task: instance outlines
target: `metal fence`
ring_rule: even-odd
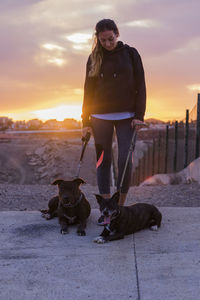
[[[197,103],[189,114],[189,110],[186,110],[186,115],[184,121],[179,122],[177,121],[171,124],[166,126],[165,130],[161,130],[158,132],[158,136],[151,141],[149,141],[147,145],[147,149],[144,153],[143,157],[139,160],[138,165],[134,168],[132,176],[132,185],[138,185],[146,179],[151,176],[155,174],[164,173],[172,173],[179,172],[194,160],[200,156],[200,94],[198,94]],[[194,117],[196,112],[196,118]]]

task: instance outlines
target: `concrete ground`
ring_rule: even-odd
[[[57,219],[46,221],[37,211],[29,212],[10,211],[0,212],[0,300],[34,300],[65,299],[69,300],[84,299],[125,300],[129,299],[146,300],[198,300],[200,295],[200,208],[164,208],[160,208],[163,215],[163,222],[161,228],[156,232],[148,230],[141,231],[133,235],[126,236],[123,240],[115,241],[100,245],[92,242],[94,238],[101,232],[102,228],[95,224],[99,214],[98,209],[93,209],[87,226],[87,236],[82,237],[76,236],[76,226],[71,226],[68,235],[60,235]]]

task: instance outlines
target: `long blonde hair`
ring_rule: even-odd
[[[96,31],[93,36],[93,41],[91,57],[91,63],[89,73],[88,72],[89,77],[94,77],[98,76],[102,62],[103,56],[103,47],[102,47],[98,37],[99,33],[108,30],[113,30],[114,33],[118,35],[119,33],[119,31],[114,21],[110,19],[103,19],[98,22],[95,27]]]
[[[95,33],[93,37],[93,41],[91,57],[91,64],[89,72],[89,77],[96,77],[99,73],[100,68],[102,63],[103,55],[103,50],[99,40],[96,33]]]

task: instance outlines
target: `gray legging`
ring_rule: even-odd
[[[110,194],[110,172],[112,157],[112,140],[114,128],[115,126],[116,131],[118,146],[118,170],[117,189],[119,190],[120,183],[126,160],[131,141],[133,130],[131,127],[131,122],[133,118],[126,119],[122,120],[105,120],[92,117],[91,119],[92,129],[94,137],[96,149],[97,156],[97,160],[99,159],[102,153],[102,149],[104,152],[103,160],[97,169],[97,181],[100,194]],[[123,193],[127,193],[130,185],[132,165],[132,161],[130,156],[121,191]]]

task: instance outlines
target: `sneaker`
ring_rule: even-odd
[[[110,217],[106,217],[102,215],[102,217],[101,215],[99,219],[98,220],[98,224],[99,226],[103,226],[106,225],[110,223]]]

